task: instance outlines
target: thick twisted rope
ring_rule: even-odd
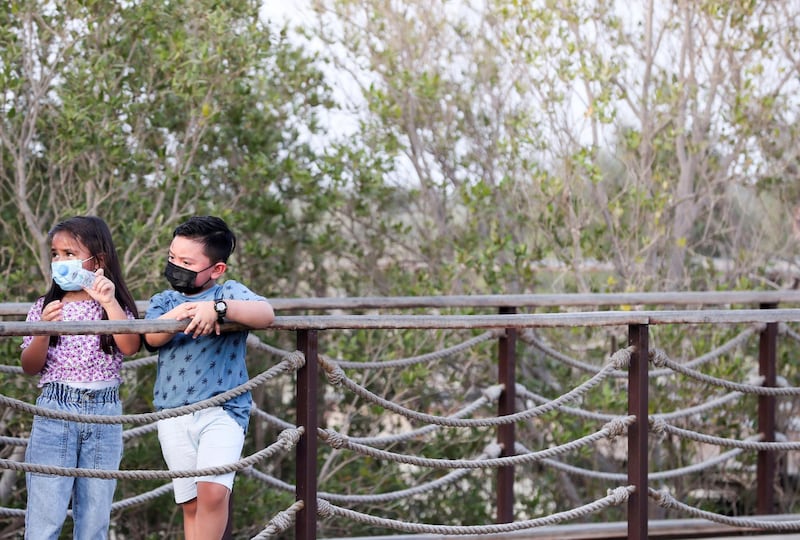
[[[430,492],[444,486],[453,484],[468,474],[472,473],[474,469],[458,469],[430,482],[423,483],[410,488],[384,493],[365,495],[344,495],[319,492],[318,495],[332,502],[353,504],[358,503],[384,503],[398,500]],[[478,461],[495,458],[500,455],[502,449],[500,445],[491,443],[485,449],[475,460]]]
[[[370,437],[352,437],[351,440],[359,443],[373,445],[383,445],[415,439],[441,428],[439,425],[429,425],[421,428],[394,435]],[[482,392],[482,396],[455,413],[445,418],[458,418],[466,416],[483,407],[488,403],[497,401],[503,390],[503,385],[498,384],[489,387]],[[261,410],[254,403],[250,413],[265,420],[269,423],[283,429],[292,428],[296,426]]]
[[[325,356],[326,360],[336,364],[343,368],[361,369],[372,368],[395,368],[406,367],[418,364],[440,360],[469,349],[488,340],[497,338],[505,333],[505,329],[493,329],[454,346],[409,358],[377,362],[352,362]]]
[[[303,353],[299,351],[295,351],[284,360],[241,385],[208,399],[200,401],[190,405],[148,413],[120,415],[88,415],[71,413],[43,408],[12,398],[0,395],[0,404],[18,410],[45,417],[89,423],[104,424],[137,423],[142,424],[195,412],[211,407],[221,405],[233,398],[245,393],[282,373],[293,372],[304,365],[305,359]]]
[[[743,453],[742,449],[734,449],[699,463],[665,471],[648,472],[648,480],[656,481],[685,476],[713,468]],[[616,473],[595,471],[567,464],[550,458],[539,461],[542,464],[572,475],[601,480],[616,481],[626,481],[628,477],[627,473]],[[519,455],[531,452],[525,446],[519,443],[515,443],[515,450]]]
[[[599,372],[601,368],[596,365],[577,360],[551,347],[545,343],[538,337],[533,329],[524,329],[518,333],[521,340],[533,346],[552,358],[572,367],[576,368],[589,373],[595,373]],[[613,376],[625,376],[622,374],[616,374]]]
[[[479,526],[454,526],[419,524],[384,518],[379,518],[351,510],[335,506],[323,499],[318,499],[318,515],[323,518],[335,517],[344,517],[366,524],[413,533],[439,534],[446,535],[474,535],[493,534],[516,531],[557,524],[565,521],[578,519],[607,508],[619,505],[627,501],[631,493],[636,489],[632,486],[623,486],[608,490],[608,496],[568,511],[555,513],[545,517],[510,523]]]
[[[588,411],[566,406],[562,406],[559,410],[567,414],[577,417],[589,420],[606,422],[612,420],[618,416],[610,413],[603,413]],[[544,404],[550,402],[550,399],[535,393],[526,388],[520,383],[516,383],[515,388],[517,396],[523,399],[529,399],[535,403]]]
[[[319,490],[318,495],[334,503],[340,504],[377,503],[389,502],[428,492],[433,490],[456,482],[474,471],[471,469],[460,469],[448,473],[440,478],[411,488],[378,494],[362,495],[355,494],[343,495]],[[275,488],[288,493],[294,493],[296,488],[294,485],[287,483],[268,474],[251,467],[243,470],[242,474],[255,478]]]
[[[687,418],[706,411],[712,410],[737,400],[743,395],[741,392],[731,392],[711,401],[708,401],[702,404],[666,413],[661,413],[657,416],[663,419],[668,420]],[[616,415],[609,413],[596,412],[564,406],[559,411],[580,418],[596,421],[608,421],[616,417]],[[537,403],[548,403],[549,399],[533,392],[526,388],[522,384],[516,383],[516,394],[523,399],[529,399]]]
[[[320,358],[320,363],[327,373],[330,382],[334,385],[342,385],[357,395],[381,406],[386,409],[412,419],[426,423],[456,427],[499,426],[523,420],[527,420],[558,409],[563,403],[578,399],[606,379],[614,371],[628,366],[630,359],[630,350],[622,349],[613,355],[610,363],[605,366],[590,379],[567,393],[545,405],[540,406],[520,412],[499,417],[471,419],[457,419],[420,413],[401,406],[380,397],[348,378],[339,366]]]
[[[695,415],[715,409],[736,401],[743,395],[741,392],[731,392],[710,401],[707,401],[702,404],[666,413],[660,413],[654,416],[664,420],[671,420],[687,418],[691,417]]]
[[[304,428],[298,428],[293,430],[286,430],[280,433],[276,442],[269,446],[245,458],[223,466],[189,470],[160,471],[87,469],[83,468],[59,467],[30,463],[19,462],[6,459],[0,459],[0,469],[4,469],[64,476],[115,479],[140,479],[192,478],[200,476],[226,474],[232,472],[236,472],[275,455],[279,452],[289,451],[299,440]]]
[[[28,438],[14,437],[2,436],[0,439],[0,443],[7,446],[26,446],[28,443]]]
[[[253,403],[251,410],[251,415],[255,416],[266,421],[271,425],[275,426],[280,429],[287,429],[296,427],[296,425],[286,421],[267,412],[259,408]]]
[[[800,387],[790,387],[786,388],[757,386],[750,384],[735,383],[722,379],[704,374],[688,368],[669,359],[664,351],[658,349],[654,349],[650,351],[652,363],[657,366],[666,366],[672,370],[704,383],[743,393],[773,396],[793,396],[800,395]]]
[[[552,448],[523,455],[517,455],[481,460],[455,460],[436,458],[424,458],[396,453],[377,449],[367,446],[350,442],[346,436],[330,430],[324,430],[323,440],[336,449],[345,448],[365,456],[424,467],[444,469],[473,468],[494,468],[531,463],[546,458],[564,454],[589,445],[606,438],[612,439],[623,434],[627,431],[627,427],[635,421],[636,416],[628,416],[619,418],[607,424],[601,429],[594,433]]]
[[[778,441],[761,441],[763,434],[755,435],[744,440],[732,439],[712,436],[663,423],[659,429],[663,431],[677,436],[681,438],[723,447],[730,447],[753,451],[791,451],[800,449],[800,442]],[[653,421],[658,421],[654,417]]]
[[[689,368],[699,366],[726,354],[748,340],[756,333],[762,331],[765,325],[761,323],[751,326],[721,345],[697,358],[682,364]],[[538,337],[533,329],[527,329],[519,334],[523,340],[540,350],[552,358],[558,360],[567,365],[592,373],[597,372],[599,368],[595,365],[579,361],[551,347]],[[648,372],[648,379],[673,374],[671,369],[658,369]],[[626,375],[616,372],[613,377],[623,377]]]
[[[354,442],[375,446],[385,445],[397,442],[403,442],[421,437],[431,432],[441,429],[442,425],[427,425],[427,426],[402,433],[393,435],[370,437],[351,437],[350,440]],[[504,388],[503,384],[498,384],[490,387],[482,391],[482,396],[455,413],[444,418],[462,418],[485,406],[498,400]]]
[[[287,530],[295,522],[297,513],[305,507],[304,501],[296,501],[285,510],[278,512],[269,522],[266,528],[262,530],[259,534],[251,538],[251,540],[262,540],[281,533]]]
[[[173,485],[171,482],[147,492],[142,493],[134,497],[115,502],[112,505],[112,511],[117,511],[141,504],[148,501],[158,498],[173,491]]]
[[[0,365],[0,372],[10,374],[22,374],[24,373],[21,367],[21,366]]]
[[[723,524],[737,527],[786,532],[791,531],[800,530],[800,520],[792,520],[780,521],[744,518],[737,518],[718,514],[698,509],[685,504],[677,500],[671,495],[667,489],[655,490],[649,487],[648,492],[648,496],[654,500],[658,505],[668,509],[677,509],[690,515]]]
[[[138,427],[124,430],[123,433],[123,441],[125,441],[139,437],[147,434],[156,431],[158,426],[157,422],[153,422],[153,423]]]

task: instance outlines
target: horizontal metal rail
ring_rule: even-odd
[[[553,307],[558,308],[616,306],[690,306],[755,305],[765,303],[800,304],[800,290],[777,290],[771,291],[646,292],[616,293],[592,293],[481,295],[429,296],[405,297],[348,297],[294,298],[270,298],[270,302],[277,311],[314,311],[429,308],[492,308],[511,307],[518,308]],[[0,316],[24,316],[30,307],[30,303],[19,302],[15,303],[0,303]],[[137,306],[142,313],[148,306],[148,301],[137,301]]]
[[[556,313],[475,315],[334,315],[278,316],[268,329],[283,330],[364,329],[470,329],[560,327],[583,326],[589,327],[639,325],[690,324],[783,323],[800,322],[800,308],[780,309],[692,310],[658,311],[619,311]],[[70,321],[46,322],[0,321],[0,336],[67,334],[172,333],[182,331],[189,321],[153,320],[136,320],[132,321]],[[233,330],[243,328],[240,324],[227,323],[222,326],[223,330]]]

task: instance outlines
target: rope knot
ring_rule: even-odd
[[[329,446],[335,449],[339,449],[345,446],[345,444],[347,441],[347,437],[339,433],[332,430],[327,429],[323,429],[321,432],[321,438],[327,442]]]
[[[664,367],[669,359],[667,354],[661,349],[653,349],[649,351],[650,361],[653,363],[654,367]]]
[[[284,446],[288,449],[296,445],[299,441],[304,430],[301,426],[301,428],[288,428],[284,430],[278,435],[278,439],[284,442]]]
[[[651,432],[663,438],[667,432],[667,423],[662,417],[658,416],[650,416],[648,418],[649,428]]]
[[[345,379],[346,376],[343,369],[337,364],[324,355],[318,355],[318,361],[323,368],[330,383],[337,386],[341,384],[341,381]]]
[[[674,507],[675,500],[666,488],[662,488],[661,490],[651,490],[650,493],[651,497],[655,499],[655,500],[658,505],[668,509]]]
[[[616,506],[620,505],[628,500],[632,489],[627,486],[620,486],[615,488],[607,490],[607,494],[612,497],[613,503]]]
[[[305,356],[303,352],[299,350],[295,350],[286,354],[284,360],[288,361],[295,371],[296,371],[303,367],[306,361]]]
[[[317,501],[317,515],[322,518],[328,518],[334,515],[332,506],[327,500],[318,498]]]
[[[624,370],[628,368],[630,364],[631,356],[634,348],[633,346],[621,349],[612,354],[610,360],[615,369],[620,370]]]
[[[270,535],[274,535],[286,531],[294,522],[295,514],[282,509],[269,522],[268,526],[265,531]]]
[[[613,440],[617,437],[626,433],[627,429],[627,417],[625,418],[617,418],[607,423],[603,427],[603,429],[608,431],[607,437],[609,440]]]

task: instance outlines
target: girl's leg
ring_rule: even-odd
[[[73,501],[74,538],[82,540],[105,540],[108,536],[111,510],[116,484],[116,479],[80,477],[76,479]],[[78,467],[88,469],[109,470],[118,470],[123,451],[122,424],[81,424],[81,444],[78,461]],[[91,407],[87,407],[86,414],[98,414],[116,416],[122,414],[122,408],[116,392],[108,392],[100,391]]]
[[[49,540],[58,538],[67,515],[74,479],[70,477],[39,473],[26,473],[27,507],[25,518],[25,538],[29,540]],[[76,425],[67,421],[35,416],[28,445],[26,451],[26,462],[57,467],[76,467],[77,435]],[[41,397],[36,401],[38,406],[59,409],[48,400]]]

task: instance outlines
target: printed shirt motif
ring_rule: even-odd
[[[100,335],[61,335],[57,345],[48,347],[46,361],[40,374],[39,387],[50,382],[82,383],[104,381],[119,381],[121,367],[124,355],[118,351],[108,355],[100,348]],[[62,316],[64,321],[93,321],[102,319],[103,310],[99,303],[94,300],[83,300],[63,303]],[[40,297],[29,310],[26,321],[33,322],[41,320],[44,298]],[[21,348],[27,348],[33,340],[33,336],[24,336]],[[134,315],[126,310],[129,319],[134,319]]]
[[[156,410],[180,407],[210,398],[246,383],[249,379],[245,360],[247,331],[241,331],[203,336],[193,339],[191,335],[178,333],[167,343],[158,349],[158,368],[154,391],[154,406]],[[154,319],[185,302],[211,301],[220,296],[225,299],[267,301],[264,297],[254,293],[242,284],[233,280],[228,280],[222,285],[216,285],[196,295],[188,296],[173,290],[167,290],[152,296],[144,318]],[[247,432],[252,398],[249,391],[221,405]]]

